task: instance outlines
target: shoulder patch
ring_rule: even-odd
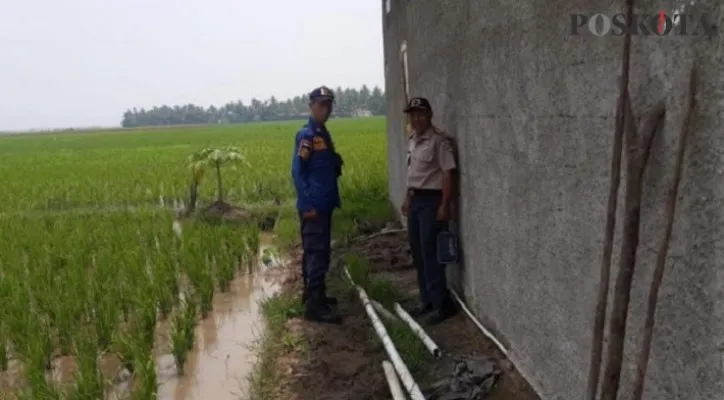
[[[310,158],[312,145],[310,141],[303,140],[300,145],[299,148],[298,155],[302,160],[306,160]]]
[[[312,136],[308,135],[309,129],[303,129],[297,134],[299,142],[298,155],[302,160],[306,160],[310,158],[313,150],[313,141]]]
[[[454,138],[451,137],[446,135],[447,136],[441,136],[438,142],[440,147],[443,151],[455,154],[455,145]]]

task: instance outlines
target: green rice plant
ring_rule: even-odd
[[[97,347],[98,339],[94,337],[96,332],[89,328],[84,328],[74,337],[75,347],[75,355],[77,366],[77,370],[75,374],[75,382],[72,399],[83,400],[94,400],[104,398],[104,379],[99,365],[100,354]]]
[[[186,326],[183,312],[179,312],[174,315],[172,329],[170,333],[170,338],[172,353],[173,354],[177,369],[179,375],[184,375],[184,368],[187,357],[188,347],[188,341],[187,326]]]
[[[16,348],[23,361],[27,382],[33,394],[37,398],[57,398],[59,394],[53,383],[46,379],[46,371],[52,367],[51,361],[53,346],[47,328],[43,327],[38,315],[29,315],[26,321],[27,330],[24,332],[37,332],[36,335],[30,335],[25,342],[23,348]]]
[[[187,345],[187,350],[192,350],[195,340],[195,329],[198,323],[198,306],[194,296],[189,296],[184,299],[183,313],[184,331],[186,335],[185,341]]]
[[[8,343],[4,331],[4,327],[0,322],[0,372],[4,372],[8,370],[9,362],[8,347]]]
[[[126,369],[130,372],[133,373],[135,369],[134,364],[134,354],[132,341],[129,333],[127,330],[119,329],[113,333],[113,344],[111,352],[113,354],[118,358],[121,367]]]
[[[224,224],[215,228],[214,243],[208,243],[206,248],[212,248],[215,269],[220,290],[224,292],[228,291],[230,283],[235,277],[240,267],[240,263],[253,257],[251,250],[247,250],[249,238],[254,237],[259,241],[259,229],[251,225]]]
[[[248,254],[252,257],[259,253],[260,243],[260,234],[259,230],[254,228],[248,227],[246,233],[243,237],[245,246],[248,250]]]
[[[211,262],[216,273],[217,284],[220,291],[224,293],[230,291],[230,284],[236,274],[236,266],[230,258],[228,253],[224,251],[212,257]]]
[[[194,289],[199,299],[199,305],[202,318],[206,317],[213,307],[214,289],[214,281],[213,270],[209,255],[204,245],[204,235],[194,234],[193,230],[188,230],[184,233],[182,254],[183,264],[182,268]]]
[[[159,232],[154,239],[154,243],[156,247],[155,251],[150,250],[146,256],[152,266],[152,279],[158,301],[158,306],[161,320],[165,320],[172,310],[178,303],[179,294],[180,288],[179,284],[178,253],[176,249],[178,242],[177,238],[167,232]],[[167,223],[167,221],[161,221],[160,225]]]
[[[207,255],[205,264],[197,267],[197,278],[196,282],[200,300],[200,309],[202,318],[206,318],[213,309],[214,288],[211,265],[209,257]]]
[[[137,332],[141,341],[150,348],[152,348],[155,340],[155,332],[157,320],[157,313],[154,302],[145,301],[141,301],[137,310],[138,318]]]
[[[141,342],[134,342],[134,344],[140,344],[140,346],[133,346],[132,348],[134,363],[134,375],[136,379],[137,386],[132,393],[132,398],[139,400],[157,400],[158,378],[155,366],[155,361],[151,349]]]
[[[87,296],[79,298],[86,302],[86,317],[87,325],[91,325],[94,329],[93,336],[97,341],[98,349],[105,350],[112,344],[113,335],[117,328],[120,322],[121,308],[121,292],[113,276],[104,275],[100,270],[96,270],[87,277],[85,292]]]
[[[197,316],[196,305],[192,295],[184,297],[180,307],[174,316],[171,336],[172,352],[176,363],[178,374],[184,375],[184,365],[187,358],[187,352],[193,348],[195,337],[195,330],[197,323]]]
[[[178,303],[179,286],[178,277],[178,272],[174,263],[169,259],[165,260],[160,260],[160,263],[155,265],[154,272],[154,284],[158,300],[158,307],[161,319],[165,320],[172,310]]]

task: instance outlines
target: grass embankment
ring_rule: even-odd
[[[264,336],[259,340],[257,365],[251,377],[251,392],[253,400],[268,400],[279,399],[284,387],[286,371],[279,368],[279,359],[288,356],[305,358],[306,344],[313,338],[303,337],[297,332],[290,332],[287,327],[287,322],[294,318],[301,317],[304,310],[300,302],[300,286],[286,286],[281,293],[265,301],[262,307],[262,313],[267,325]],[[366,258],[362,255],[345,251],[345,242],[359,235],[356,221],[365,221],[373,225],[380,225],[392,219],[393,213],[385,198],[378,201],[352,207],[353,211],[343,210],[335,221],[335,235],[340,244],[334,251],[336,255],[343,254],[341,265],[346,265],[354,282],[365,290],[370,298],[376,300],[392,312],[394,303],[406,300],[389,280],[374,275]],[[413,373],[421,370],[429,356],[427,349],[403,321],[382,320],[400,355]],[[351,296],[345,295],[341,298],[352,298],[359,302],[357,292],[341,271],[332,271],[328,277],[328,285],[334,293],[354,292]],[[286,243],[294,243],[299,234],[295,214],[294,218],[280,219],[281,236],[288,238]],[[380,342],[368,317],[366,323],[369,330],[370,339]]]

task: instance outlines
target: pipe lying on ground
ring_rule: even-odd
[[[396,312],[399,316],[421,340],[433,356],[438,358],[441,357],[441,351],[434,341],[430,338],[422,327],[402,308],[399,303],[395,303],[394,307]]]
[[[399,321],[399,320],[396,316],[386,309],[383,305],[376,301],[372,299],[371,298],[371,303],[376,312],[382,316],[384,318],[390,321]]]
[[[375,311],[371,303],[369,298],[363,288],[357,286],[360,299],[366,311],[372,322],[373,326],[385,349],[395,369],[400,377],[405,388],[413,400],[425,400],[425,398],[404,362],[397,351],[384,325]]]
[[[384,318],[391,321],[400,321],[397,317],[389,311],[381,304],[375,300],[371,299],[370,301],[376,312],[380,314]],[[356,285],[349,272],[347,267],[345,267],[344,270],[346,277],[353,286],[357,286]]]
[[[495,344],[506,357],[508,356],[508,351],[492,333],[488,331],[472,313],[465,304],[457,293],[453,289],[449,289],[452,294],[463,310],[477,327],[478,327],[485,336],[495,343]]]
[[[387,381],[390,392],[393,400],[406,400],[406,396],[405,396],[398,378],[393,366],[389,361],[385,360],[382,364]]]
[[[392,229],[388,230],[383,230],[379,232],[366,236],[359,237],[354,239],[353,241],[356,242],[362,241],[381,236],[386,235],[399,233],[406,232],[406,229]]]
[[[357,286],[356,285],[349,272],[348,268],[345,265],[344,270],[344,272],[346,277],[353,286]]]

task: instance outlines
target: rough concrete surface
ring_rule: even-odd
[[[582,400],[586,382],[605,219],[609,170],[623,38],[619,37],[570,36],[570,13],[622,13],[624,1],[604,2],[588,0],[515,1],[467,0],[416,1],[392,0],[389,15],[382,6],[387,81],[390,190],[393,200],[399,204],[403,195],[406,140],[403,130],[404,89],[399,46],[407,40],[410,96],[427,96],[433,104],[436,124],[457,138],[460,163],[460,198],[458,224],[464,250],[463,265],[449,272],[478,316],[510,347],[511,358],[545,399]],[[724,218],[724,78],[724,32],[713,37],[693,36],[664,37],[642,36],[633,37],[630,87],[634,110],[639,118],[661,98],[668,108],[664,128],[655,141],[645,180],[639,257],[630,307],[622,392],[630,392],[654,260],[662,226],[665,198],[671,179],[690,67],[696,62],[699,70],[698,107],[687,154],[667,268],[660,296],[645,399],[721,400],[724,396],[723,354],[724,326],[724,233],[720,228]],[[724,13],[716,1],[636,1],[636,14],[682,9],[688,14],[706,14],[719,26],[724,25]],[[617,274],[618,242],[614,251],[612,278]],[[620,239],[622,220],[619,214],[616,237]],[[618,206],[622,211],[624,183]]]

